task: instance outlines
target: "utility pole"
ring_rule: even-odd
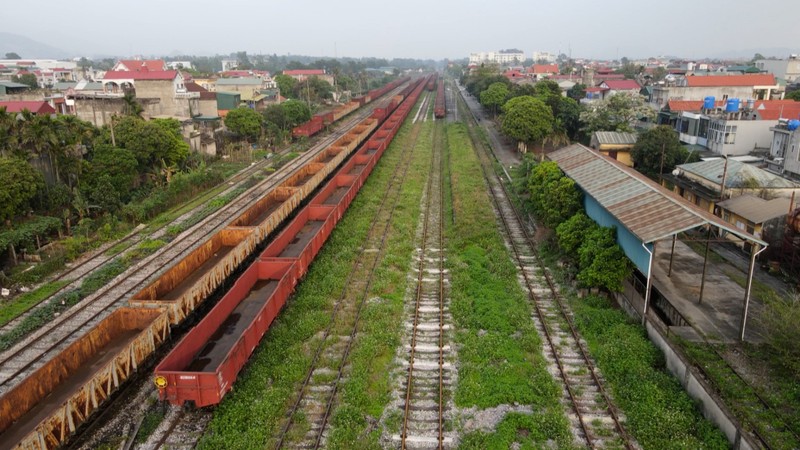
[[[660,183],[663,184],[663,170],[665,154],[665,142],[662,143],[661,156],[660,164],[659,177]]]

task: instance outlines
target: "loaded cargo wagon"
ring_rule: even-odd
[[[221,230],[163,274],[155,281],[134,295],[129,302],[132,306],[151,307],[164,307],[169,309],[171,324],[179,323],[212,293],[229,274],[247,257],[248,250],[239,245],[253,230],[238,228]]]
[[[358,190],[353,188],[356,177],[344,174],[334,175],[331,181],[326,184],[315,197],[311,200],[310,204],[315,205],[329,205],[338,207],[339,211],[344,211],[351,202]]]
[[[297,282],[293,268],[295,260],[278,261],[256,261],[244,272],[231,289],[198,325],[190,331],[155,369],[155,381],[161,399],[180,406],[189,400],[199,407],[217,404],[231,388],[238,374],[285,303]]]
[[[169,335],[169,325],[166,312],[162,310],[124,307],[113,312],[90,331],[71,344],[62,352],[0,398],[0,449],[14,448],[18,444],[23,448],[49,449],[58,447],[126,380],[133,374]]]

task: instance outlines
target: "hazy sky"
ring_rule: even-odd
[[[620,0],[525,1],[495,0],[476,1],[396,0],[388,2],[357,0],[316,1],[306,0],[261,1],[251,0],[133,0],[123,1],[77,0],[10,1],[5,7],[1,30],[18,34],[79,54],[164,55],[175,52],[211,55],[243,50],[254,53],[298,54],[320,56],[443,58],[463,58],[473,51],[490,51],[517,47],[529,56],[532,51],[571,52],[574,57],[607,58],[670,55],[697,58],[761,48],[800,48],[800,0],[674,0],[666,2],[648,2]]]

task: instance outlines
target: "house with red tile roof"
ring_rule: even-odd
[[[556,64],[534,64],[527,69],[527,75],[537,80],[548,78],[559,74],[559,66]]]
[[[7,113],[20,113],[24,111],[28,111],[34,114],[41,115],[51,115],[56,114],[56,110],[48,103],[44,101],[0,101],[0,109],[4,108]]]

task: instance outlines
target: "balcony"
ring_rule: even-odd
[[[692,145],[694,145],[698,143],[698,137],[685,133],[680,133],[679,140],[682,142]]]
[[[179,91],[175,93],[175,98],[182,99],[191,99],[195,98],[199,99],[200,97],[200,93],[198,92],[188,92],[184,90],[185,91]]]

